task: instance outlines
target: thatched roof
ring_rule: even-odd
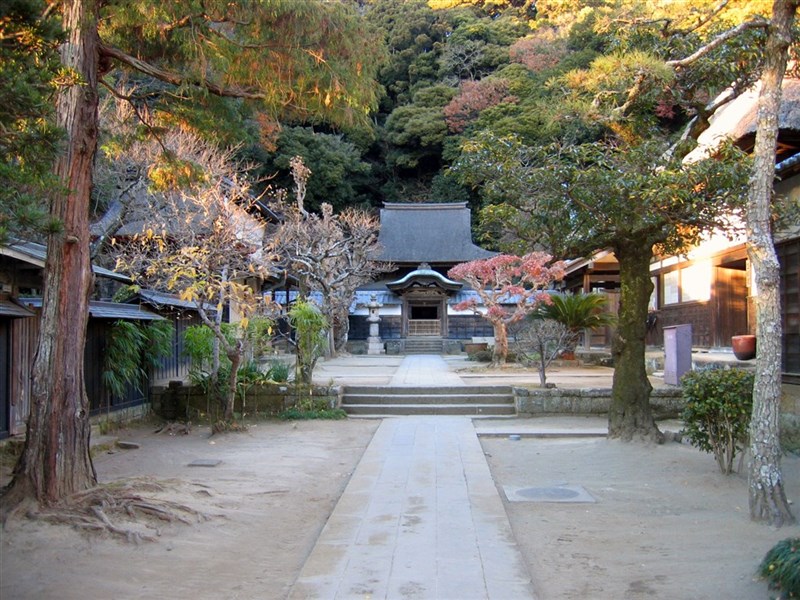
[[[687,161],[699,160],[711,153],[724,139],[731,139],[748,152],[753,147],[757,124],[757,110],[760,82],[719,109],[710,120],[710,126],[698,138],[698,147],[686,156]],[[781,109],[779,115],[779,144],[777,160],[781,161],[796,153],[800,139],[800,79],[786,78],[783,83]]]
[[[471,230],[471,213],[465,202],[457,203],[406,204],[394,203],[386,203],[381,211],[380,219],[381,225],[379,239],[382,249],[379,259],[401,264],[406,263],[452,264],[491,257],[495,254],[472,243]]]

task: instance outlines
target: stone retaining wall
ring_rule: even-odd
[[[212,418],[221,418],[222,409],[219,402],[214,399],[209,400],[208,396],[200,386],[185,386],[180,381],[170,382],[169,387],[152,388],[152,408],[155,413],[168,420],[187,420],[201,414],[205,416],[210,411]],[[243,403],[241,397],[237,395],[234,407],[234,413],[245,413],[250,415],[275,416],[298,403],[298,393],[292,384],[270,384],[254,385],[247,390]],[[335,386],[312,386],[310,395],[316,400],[322,401],[330,408],[336,407],[339,402],[340,388]],[[306,398],[306,390],[301,397]]]
[[[524,417],[553,414],[573,414],[586,415],[607,414],[611,403],[611,389],[564,389],[558,388],[546,389],[514,387],[514,392],[518,416]],[[680,389],[659,389],[652,390],[650,400],[654,416],[658,419],[677,418],[681,412],[684,405]]]

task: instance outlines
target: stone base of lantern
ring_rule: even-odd
[[[380,338],[369,337],[367,341],[367,354],[372,355],[385,354],[385,348],[383,343]]]

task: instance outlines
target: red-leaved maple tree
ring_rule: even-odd
[[[500,254],[493,257],[459,264],[448,271],[448,277],[465,282],[474,289],[481,302],[475,297],[457,304],[454,308],[461,311],[470,310],[488,320],[493,326],[495,341],[491,364],[505,364],[508,352],[508,325],[519,321],[536,308],[539,303],[549,301],[549,295],[543,291],[548,285],[564,277],[564,266],[562,262],[550,264],[552,256],[542,252],[532,252],[521,257],[507,254]]]

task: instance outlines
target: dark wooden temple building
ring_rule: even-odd
[[[473,291],[447,277],[447,270],[459,263],[491,257],[495,254],[476,245],[472,242],[470,209],[463,203],[412,204],[386,203],[380,213],[381,227],[379,239],[382,249],[379,259],[393,264],[397,268],[379,281],[363,286],[357,292],[350,319],[350,345],[353,351],[363,350],[369,329],[367,305],[373,297],[380,306],[379,332],[388,353],[429,352],[460,352],[462,343],[477,337],[492,337],[492,329],[488,322],[471,312],[456,312],[454,305],[475,295]]]

